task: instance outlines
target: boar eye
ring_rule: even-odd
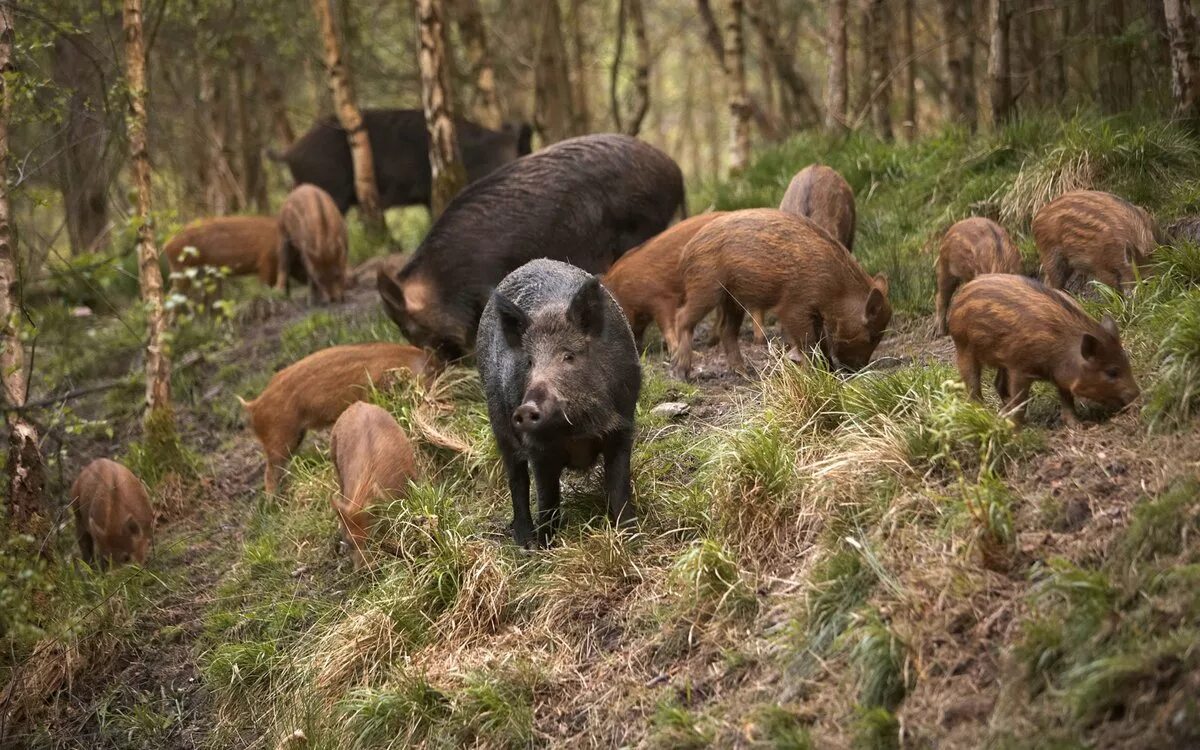
[[[575,360],[575,355],[570,352],[565,352],[562,356],[563,362],[568,363],[573,363]]]
[[[1110,379],[1117,379],[1120,374],[1120,370],[1116,367],[1111,367],[1106,370],[1105,375]]]

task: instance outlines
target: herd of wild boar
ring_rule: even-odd
[[[488,417],[510,487],[513,537],[520,546],[546,545],[559,525],[562,470],[585,470],[602,461],[609,519],[622,527],[635,521],[630,475],[644,331],[652,321],[659,327],[676,378],[690,377],[695,327],[714,310],[713,343],[720,342],[728,369],[745,372],[738,336],[747,311],[761,341],[767,314],[777,319],[790,358],[804,366],[812,356],[836,370],[859,371],[868,365],[892,318],[887,278],[866,272],[852,253],[856,220],[853,190],[842,176],[825,165],[810,165],[793,178],[779,206],[686,216],[683,176],[672,158],[636,138],[619,135],[583,135],[528,155],[528,136],[473,127],[468,161],[473,181],[447,208],[403,267],[379,270],[378,288],[385,311],[409,342],[337,346],[317,352],[279,371],[256,399],[241,403],[266,456],[265,489],[273,494],[306,431],[333,427],[330,448],[340,487],[331,502],[356,565],[362,565],[375,502],[404,494],[417,472],[416,449],[390,413],[365,402],[370,388],[400,377],[430,383],[445,365],[473,355],[486,393]],[[1107,192],[1077,191],[1060,196],[1036,213],[1032,227],[1046,283],[1021,275],[1021,253],[1004,228],[986,217],[967,218],[951,226],[939,243],[935,327],[954,342],[959,372],[972,398],[981,399],[981,370],[992,367],[1000,400],[1019,422],[1033,380],[1051,381],[1061,394],[1063,421],[1074,423],[1077,398],[1120,409],[1140,393],[1114,323],[1092,319],[1067,291],[1090,278],[1118,287],[1133,280],[1158,241],[1158,229],[1145,211]],[[298,183],[276,217],[213,218],[183,230],[165,247],[173,269],[217,264],[286,290],[290,278],[307,280],[315,300],[340,301],[345,287],[346,231],[342,215],[353,200],[348,151],[333,125],[323,121],[284,155]],[[105,458],[86,466],[71,489],[81,550],[87,560],[143,561],[154,530],[145,488],[127,469]],[[411,112],[367,113],[372,141],[391,144],[375,154],[389,204],[428,201],[428,174],[418,177],[424,145]],[[536,492],[537,514],[530,513],[531,478]]]

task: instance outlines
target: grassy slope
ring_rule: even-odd
[[[227,405],[231,393],[254,393],[273,368],[331,342],[394,336],[366,292],[342,311],[268,317],[259,334],[219,339],[194,381],[190,442],[210,456],[196,482],[160,484],[157,500],[174,509],[149,574],[51,573],[53,616],[13,616],[59,635],[32,664],[39,678],[76,654],[96,674],[54,694],[35,745],[138,746],[269,747],[298,731],[312,748],[433,746],[728,746],[738,741],[770,747],[1002,746],[1181,745],[1200,727],[1198,492],[1200,377],[1200,256],[1193,247],[1164,250],[1161,270],[1124,301],[1102,293],[1094,304],[1117,315],[1145,392],[1144,408],[1070,433],[1056,423],[1053,393],[1038,389],[1025,432],[962,398],[948,361],[948,344],[931,338],[932,238],[952,221],[975,212],[1001,216],[1026,248],[1030,213],[1062,188],[1092,186],[1120,191],[1165,218],[1197,209],[1200,144],[1167,124],[1085,119],[1023,122],[995,135],[944,134],[907,146],[801,138],[763,154],[743,178],[696,193],[695,203],[726,208],[776,204],[792,172],[818,158],[844,172],[859,196],[859,255],[870,270],[888,272],[899,313],[882,351],[900,365],[849,380],[796,368],[762,351],[763,380],[730,388],[724,379],[687,387],[664,378],[659,355],[649,356],[634,467],[640,533],[624,539],[607,528],[596,475],[574,481],[566,491],[567,526],[553,549],[529,555],[507,543],[508,500],[474,377],[456,371],[432,395],[403,390],[376,395],[422,442],[427,478],[387,510],[384,525],[406,553],[359,575],[331,554],[336,525],[326,500],[334,482],[323,439],[307,442],[284,500],[268,504],[257,494],[257,453]],[[693,413],[679,423],[652,417],[648,408],[665,400],[689,400]],[[9,629],[10,662],[28,656],[40,633]],[[71,635],[59,634],[62,620],[87,612]]]

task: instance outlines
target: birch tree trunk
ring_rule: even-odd
[[[312,0],[312,6],[317,19],[323,44],[324,58],[329,87],[339,122],[347,134],[353,165],[356,198],[365,224],[373,233],[386,234],[375,177],[372,152],[367,129],[353,95],[349,73],[343,57],[334,22],[331,0]]]
[[[890,25],[887,16],[886,0],[869,0],[868,9],[869,14],[870,80],[869,101],[874,129],[882,139],[891,140],[893,136],[891,117],[890,48]]]
[[[8,155],[8,124],[11,105],[8,77],[14,70],[12,58],[14,39],[12,20],[13,8],[10,3],[0,3],[0,324],[4,325],[0,337],[0,376],[3,382],[5,412],[9,434],[7,465],[8,522],[13,532],[40,536],[49,529],[44,504],[45,471],[36,428],[15,411],[9,413],[8,408],[25,405],[28,390],[23,347],[19,337],[20,293],[11,227],[7,177]]]
[[[535,124],[544,144],[552,143],[574,135],[575,118],[565,46],[563,38],[561,14],[557,0],[543,0],[537,59],[535,67]]]
[[[1011,0],[989,0],[989,25],[990,37],[988,71],[989,86],[993,124],[998,125],[1010,119],[1013,113],[1010,60],[1010,40],[1009,29],[1011,17]]]
[[[794,66],[794,55],[791,48],[780,42],[776,30],[777,23],[767,13],[760,0],[747,0],[744,7],[745,15],[758,32],[763,44],[765,55],[759,55],[770,61],[772,67],[791,95],[802,114],[801,125],[805,127],[818,124],[821,119],[820,113],[806,81]],[[768,90],[767,112],[772,111]]]
[[[829,27],[827,33],[827,51],[829,59],[827,101],[825,120],[825,129],[830,132],[840,132],[846,129],[847,121],[848,80],[847,73],[848,61],[847,0],[832,0],[829,4]]]
[[[414,0],[418,39],[418,64],[422,87],[422,99],[429,140],[429,156],[431,167],[431,214],[436,219],[468,181],[458,144],[454,118],[450,79],[446,62],[444,15],[441,0]]]
[[[151,211],[151,169],[147,141],[148,119],[146,104],[147,98],[141,0],[124,0],[123,11],[124,42],[129,103],[128,130],[132,167],[132,175],[136,196],[137,248],[141,297],[147,313],[148,337],[146,359],[146,426],[153,424],[172,430],[170,391],[170,361],[165,338],[166,322],[163,305],[163,285]]]
[[[495,73],[490,51],[484,19],[477,0],[452,0],[455,11],[455,20],[466,54],[474,89],[471,99],[471,112],[474,122],[497,131],[503,124],[503,116],[496,92]]]
[[[917,112],[916,79],[917,64],[915,50],[915,19],[914,0],[903,0],[903,19],[904,35],[902,81],[902,85],[904,93],[904,119],[902,125],[902,131],[906,140],[910,142],[915,139],[917,131]]]
[[[1172,90],[1176,115],[1193,121],[1200,118],[1200,62],[1197,57],[1196,46],[1196,22],[1188,0],[1164,0],[1164,9],[1169,38],[1172,75]]]
[[[748,96],[745,70],[743,28],[743,0],[730,0],[726,32],[724,36],[724,57],[731,117],[730,172],[735,174],[743,170],[748,165],[750,156],[750,129],[751,109]]]

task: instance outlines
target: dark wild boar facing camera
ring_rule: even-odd
[[[569,264],[542,259],[530,262],[507,276],[492,294],[481,319],[477,347],[478,365],[487,396],[489,417],[507,475],[513,503],[513,535],[519,545],[547,544],[560,522],[560,475],[564,469],[586,470],[603,456],[608,513],[614,525],[633,524],[635,514],[631,499],[630,461],[634,426],[634,414],[641,383],[640,365],[631,331],[617,303],[595,277]],[[538,514],[536,526],[529,510],[530,472],[538,491]]]

